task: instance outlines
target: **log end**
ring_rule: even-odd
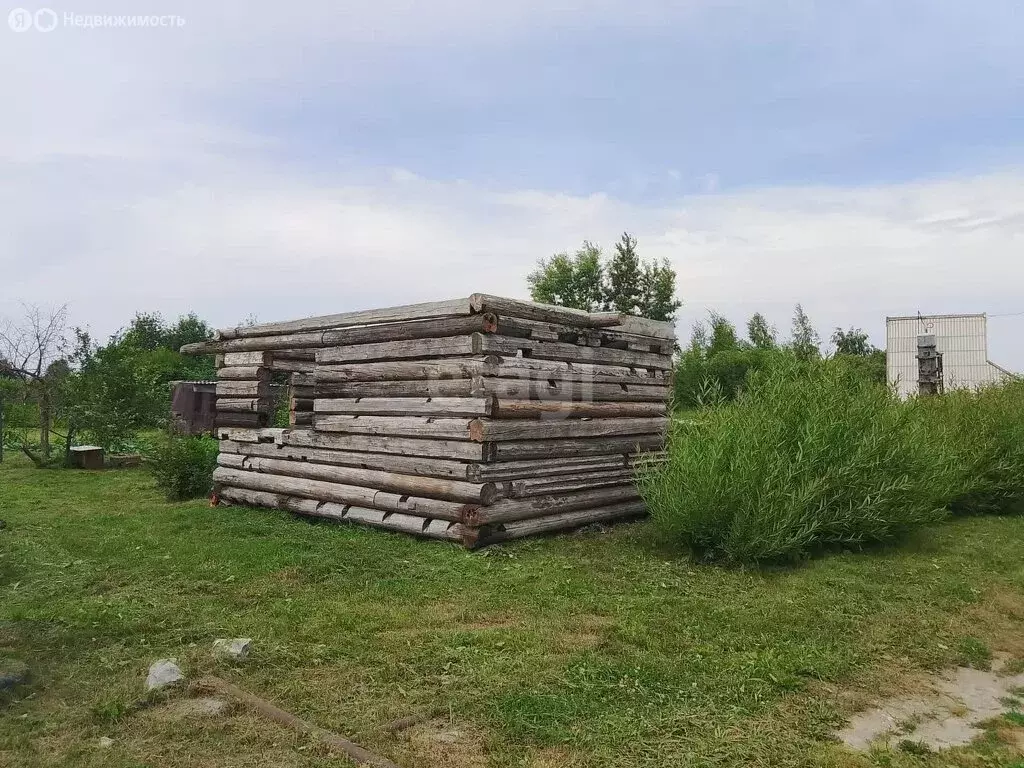
[[[483,442],[484,438],[484,427],[483,422],[479,419],[473,419],[469,425],[469,434],[470,440],[477,442]]]

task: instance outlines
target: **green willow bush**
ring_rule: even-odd
[[[933,439],[939,444],[955,478],[950,495],[950,509],[957,514],[998,514],[1024,511],[1024,382],[1017,381],[1001,386],[991,386],[976,391],[956,390],[942,396],[921,400],[921,410],[934,434]]]
[[[213,483],[212,476],[217,464],[218,441],[208,436],[187,436],[167,435],[156,441],[147,452],[147,460],[159,488],[169,501],[175,501],[202,497],[210,493]]]
[[[901,403],[891,390],[874,382],[843,360],[801,362],[788,355],[779,355],[764,368],[750,373],[747,387],[732,401],[674,421],[669,438],[666,463],[641,471],[640,486],[661,537],[672,546],[689,548],[710,557],[739,562],[765,562],[797,558],[825,546],[856,546],[889,540],[917,526],[942,519],[956,476],[951,461],[943,456],[918,402]]]

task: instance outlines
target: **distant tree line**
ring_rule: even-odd
[[[66,307],[48,311],[37,307],[24,307],[23,317],[0,324],[0,398],[3,402],[4,428],[4,445],[21,450],[41,467],[60,461],[70,447],[83,439],[115,450],[131,442],[141,430],[162,426],[169,416],[170,381],[214,378],[215,372],[213,357],[185,357],[177,351],[183,344],[211,339],[211,327],[192,313],[169,323],[156,313],[138,313],[126,327],[100,344],[85,329],[68,326]],[[52,443],[57,438],[59,450]]]

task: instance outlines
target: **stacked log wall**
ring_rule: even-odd
[[[477,294],[468,299],[338,315],[220,331],[214,341],[187,347],[182,351],[218,355],[218,434],[222,444],[215,477],[217,498],[230,503],[251,504],[478,545],[586,524],[641,516],[645,510],[633,481],[638,462],[657,459],[667,425],[674,339],[671,325],[612,313],[592,313]],[[269,382],[272,371],[289,372],[290,428],[269,429]]]

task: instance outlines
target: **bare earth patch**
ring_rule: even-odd
[[[1024,684],[1024,674],[1001,674],[1008,656],[996,656],[990,672],[961,666],[922,680],[922,691],[913,695],[890,698],[852,718],[848,726],[835,734],[846,746],[863,751],[879,746],[894,746],[904,741],[922,743],[935,750],[965,745],[984,732],[977,725],[1012,709],[1007,702]]]

